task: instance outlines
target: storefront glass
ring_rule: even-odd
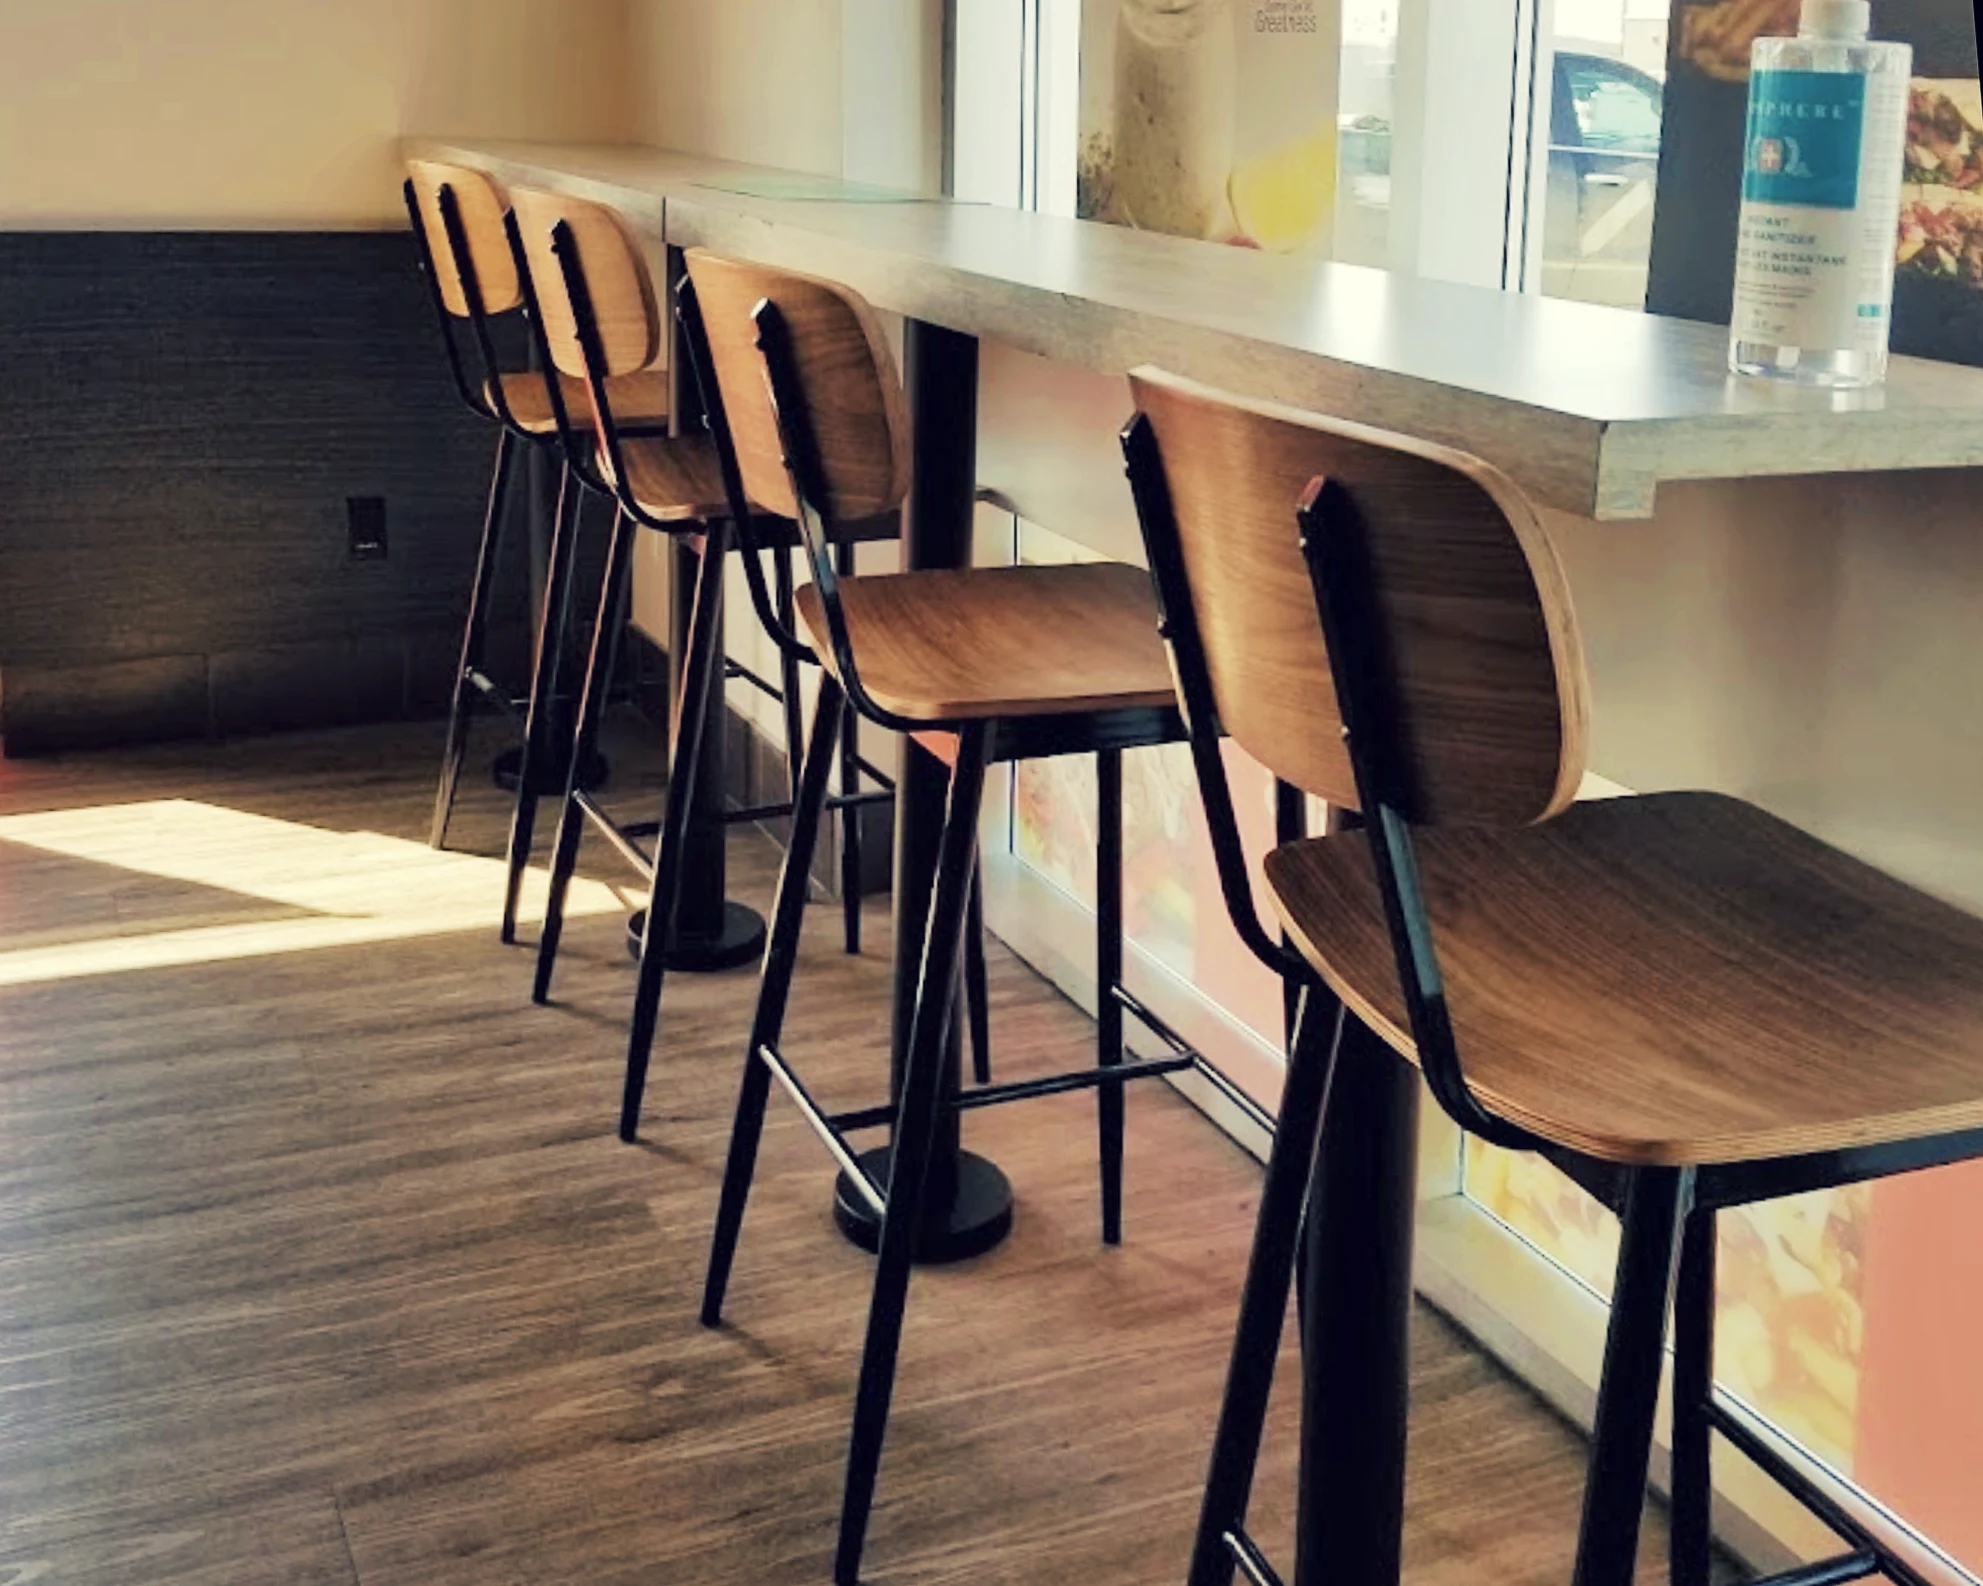
[[[1638,311],[1648,297],[1672,20],[1685,28],[1689,69],[1712,83],[1743,70],[1751,22],[1794,28],[1796,0],[1554,0],[1498,0],[1513,48],[1499,87],[1481,63],[1437,60],[1439,0],[1136,0],[1029,0],[1078,43],[1080,72],[1065,75],[1066,104],[1041,103],[1042,118],[1068,130],[1062,149],[1078,214],[1227,244],[1399,269],[1452,217],[1405,212],[1440,201],[1427,157],[1463,138],[1507,140],[1507,201],[1476,207],[1467,225],[1492,212],[1494,235],[1467,239],[1476,254],[1502,260],[1504,286]],[[1723,1215],[1720,1227],[1718,1382],[1973,1571],[1983,1571],[1983,1468],[1967,1429],[1983,1419],[1983,1356],[1968,1333],[1983,1308],[1983,1249],[1969,1231],[1983,1192],[1983,1166],[1851,1187]],[[1135,946],[1267,1043],[1280,1038],[1279,989],[1235,938],[1217,887],[1188,756],[1177,749],[1133,753],[1125,766],[1127,922]],[[1459,1178],[1466,1197],[1593,1293],[1609,1291],[1617,1222],[1538,1157],[1466,1146]],[[1095,784],[1091,760],[1029,762],[1013,775],[1011,853],[1066,896],[1092,908]],[[1228,756],[1249,851],[1261,856],[1272,843],[1272,787],[1264,772],[1235,752]],[[1085,555],[1036,525],[1017,525],[1017,552],[1028,561]]]
[[[1645,304],[1658,166],[1668,29],[1667,0],[1557,0],[1549,80],[1541,290],[1546,294],[1637,309]]]

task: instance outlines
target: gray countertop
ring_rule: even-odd
[[[1002,208],[920,199],[650,148],[409,139],[403,152],[486,168],[507,184],[549,186],[615,205],[652,236],[841,279],[881,307],[1110,375],[1149,361],[1232,390],[1315,408],[1462,447],[1497,463],[1543,503],[1592,518],[1650,517],[1658,484],[1670,480],[1933,469],[1983,465],[1983,369],[1897,357],[1883,389],[1837,394],[1734,379],[1724,372],[1725,330],[1691,322],[1204,244]]]

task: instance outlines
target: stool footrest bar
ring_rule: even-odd
[[[1219,1092],[1224,1099],[1242,1113],[1250,1122],[1271,1137],[1277,1128],[1275,1116],[1264,1108],[1257,1100],[1241,1089],[1227,1076],[1200,1054],[1194,1053],[1193,1071]]]
[[[885,1103],[877,1106],[831,1115],[829,1121],[837,1131],[843,1134],[859,1130],[893,1126],[899,1110],[894,1103]]]
[[[1223,1540],[1236,1565],[1254,1586],[1283,1586],[1281,1579],[1267,1559],[1244,1531],[1235,1530],[1224,1533]]]
[[[1175,1056],[1166,1058],[1132,1062],[971,1089],[959,1094],[956,1104],[959,1110],[969,1110],[1097,1087],[1106,1083],[1132,1081],[1176,1072],[1196,1066],[1195,1056]]]
[[[726,681],[741,681],[755,688],[769,697],[782,702],[783,694],[780,688],[734,660],[726,660],[724,675]]]
[[[779,803],[739,807],[723,811],[719,818],[724,825],[748,824],[754,821],[784,818],[793,813],[790,803]]]
[[[894,794],[892,789],[882,789],[847,795],[832,795],[826,801],[826,808],[838,810],[855,807],[892,802]]]
[[[610,844],[644,880],[652,881],[654,860],[633,841],[637,828],[620,826],[607,814],[592,795],[581,789],[574,792],[574,800],[587,818],[606,838]],[[650,824],[647,833],[653,832]]]
[[[877,1218],[886,1218],[886,1197],[843,1138],[833,1119],[821,1110],[801,1081],[775,1049],[768,1044],[758,1047],[758,1056],[770,1069],[839,1167]]]
[[[512,717],[521,719],[527,707],[527,698],[519,698],[478,669],[470,669],[465,675],[466,681],[484,698]]]
[[[1817,1488],[1802,1474],[1740,1413],[1713,1397],[1706,1406],[1706,1419],[1740,1452],[1830,1529],[1859,1551],[1873,1555],[1880,1570],[1899,1586],[1931,1586],[1927,1580],[1886,1547],[1838,1503]],[[1794,1573],[1783,1579],[1795,1586],[1813,1586]],[[1860,1575],[1823,1576],[1814,1578],[1819,1581],[1859,1579]]]
[[[1755,1580],[1750,1586],[1843,1586],[1847,1583],[1864,1579],[1878,1572],[1881,1566],[1879,1556],[1872,1549],[1860,1549],[1854,1553],[1806,1565]]]
[[[1120,984],[1112,990],[1118,1003],[1175,1053],[1190,1060],[1187,1066],[1212,1086],[1253,1124],[1271,1136],[1277,1127],[1275,1117],[1256,1100],[1240,1088],[1183,1038],[1175,1029]]]

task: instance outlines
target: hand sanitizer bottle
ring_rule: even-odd
[[[1797,38],[1757,38],[1753,45],[1730,349],[1730,367],[1741,373],[1827,386],[1877,385],[1886,370],[1912,50],[1905,44],[1869,41],[1870,0],[1804,0]]]

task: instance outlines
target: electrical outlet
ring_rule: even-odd
[[[386,500],[383,496],[357,496],[347,498],[348,557],[352,560],[384,560],[388,555]]]

